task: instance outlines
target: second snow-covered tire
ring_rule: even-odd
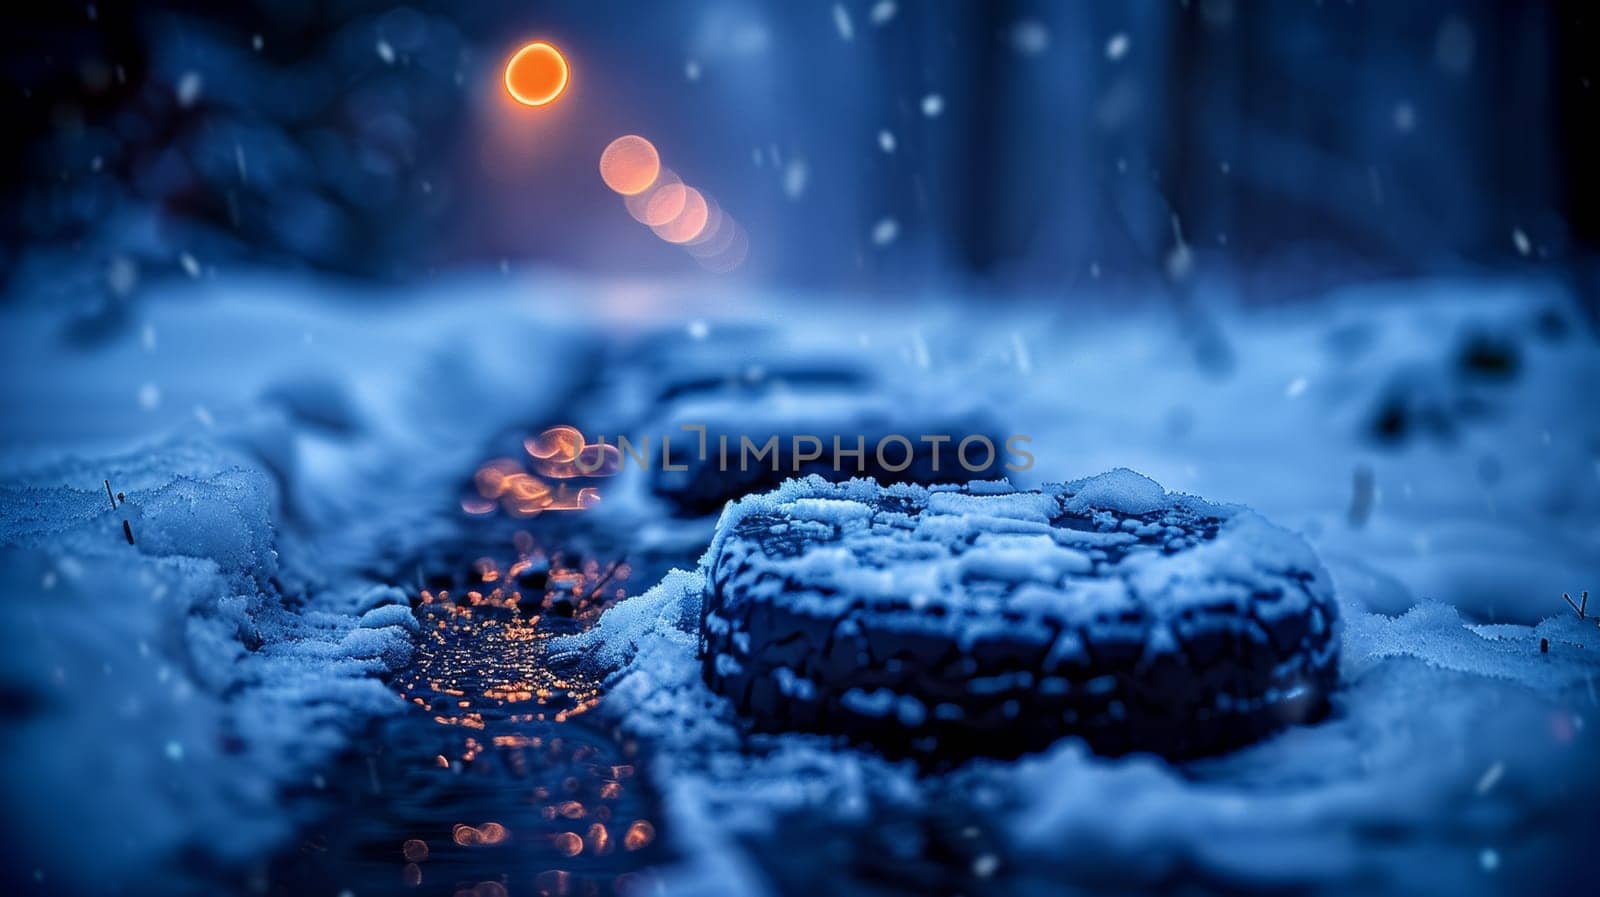
[[[1075,734],[1103,753],[1150,751],[1177,758],[1217,752],[1320,714],[1337,680],[1337,608],[1329,578],[1305,541],[1246,510],[1173,494],[1132,471],[1119,470],[1041,491],[1015,491],[1006,484],[976,483],[961,487],[880,486],[867,479],[833,485],[813,476],[740,501],[725,510],[709,553],[701,630],[702,674],[759,729],[842,733],[896,753],[943,761],[978,755],[1014,756]]]

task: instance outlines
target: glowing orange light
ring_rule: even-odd
[[[570,857],[576,856],[582,852],[584,847],[583,839],[574,832],[563,832],[554,837],[553,842],[556,850],[565,856]]]
[[[475,499],[470,497],[461,499],[461,507],[465,513],[475,516],[486,516],[493,513],[497,506],[494,502],[486,499]]]
[[[636,820],[627,830],[624,837],[624,845],[627,850],[632,851],[642,849],[654,840],[655,832],[654,827],[646,820]]]
[[[653,229],[658,236],[668,242],[678,244],[685,243],[698,237],[707,226],[709,215],[709,207],[703,195],[693,187],[685,187],[685,200],[683,210],[670,221]]]
[[[643,192],[655,182],[660,171],[660,158],[654,145],[644,138],[636,135],[626,135],[611,142],[602,153],[599,166],[602,178],[610,189],[626,197]]]
[[[524,441],[524,448],[533,457],[540,460],[552,460],[566,462],[575,460],[586,444],[582,432],[565,424],[548,428],[537,436],[528,437]]]
[[[693,255],[697,248],[714,241],[718,234],[725,228],[725,224],[732,224],[732,217],[725,214],[718,203],[711,197],[702,193],[702,197],[707,205],[706,221],[695,236],[680,244]]]
[[[662,167],[653,185],[640,193],[625,197],[625,204],[631,216],[641,223],[651,227],[666,224],[682,212],[687,194],[683,181],[672,170]]]
[[[566,59],[554,46],[541,40],[524,45],[508,61],[505,73],[505,83],[508,93],[520,103],[536,107],[550,104],[563,93],[569,81],[569,69]]]
[[[567,479],[579,477],[608,477],[617,475],[621,471],[622,460],[618,446],[607,443],[597,443],[583,446],[575,458],[568,460],[541,460],[535,465],[540,475],[556,479]]]
[[[542,872],[535,878],[535,883],[541,897],[565,897],[569,893],[570,881],[570,873],[564,870],[555,869]]]
[[[475,474],[475,483],[481,496],[487,499],[499,498],[509,489],[508,478],[523,471],[515,460],[502,458],[491,461],[483,465]]]

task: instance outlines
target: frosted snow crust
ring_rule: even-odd
[[[207,446],[181,445],[91,464],[71,460],[0,481],[0,686],[23,709],[0,730],[0,748],[8,757],[28,759],[0,775],[0,804],[30,821],[31,834],[59,886],[68,869],[91,880],[99,870],[167,868],[195,849],[228,863],[256,859],[259,849],[291,834],[300,820],[282,811],[279,788],[309,781],[310,771],[342,748],[353,726],[402,706],[378,677],[410,662],[415,621],[398,589],[375,590],[351,602],[368,608],[362,617],[301,608],[281,589],[274,510],[279,498],[272,479],[248,460]],[[100,483],[109,476],[127,499],[115,510]],[[128,545],[121,525],[126,518],[136,541]],[[200,844],[196,832],[226,832]],[[85,843],[96,845],[92,859],[80,855]],[[136,819],[137,838],[128,836],[129,818]],[[61,789],[70,780],[93,787]]]
[[[1274,589],[1283,593],[1273,612],[1299,615],[1315,604],[1333,610],[1332,587],[1316,556],[1300,537],[1271,525],[1249,510],[1164,492],[1157,483],[1130,470],[1122,469],[1034,492],[990,484],[980,495],[954,487],[878,486],[868,479],[832,484],[816,477],[789,481],[774,492],[745,498],[727,508],[703,563],[717,570],[749,563],[756,572],[738,591],[756,600],[781,600],[818,615],[839,614],[854,604],[938,607],[944,612],[926,616],[929,625],[970,635],[974,627],[1000,613],[1081,623],[1136,608],[1162,619],[1175,618],[1187,608],[1231,605],[1242,614],[1252,593]]]

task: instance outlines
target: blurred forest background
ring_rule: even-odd
[[[594,173],[600,149],[623,132],[649,136],[670,165],[733,210],[752,235],[751,260],[737,275],[755,282],[898,294],[952,287],[1054,295],[1089,286],[1215,278],[1248,302],[1273,302],[1349,280],[1546,265],[1569,276],[1594,309],[1599,228],[1596,7],[1587,3],[1168,0],[1083,3],[1040,0],[642,3],[251,0],[228,3],[156,1],[16,5],[6,13],[3,265],[8,301],[71,301],[94,322],[154,281],[266,266],[403,282],[457,269],[544,266],[587,274],[703,274],[628,219]],[[557,43],[572,61],[573,85],[561,102],[540,111],[513,106],[502,93],[499,70],[515,47],[536,37]]]

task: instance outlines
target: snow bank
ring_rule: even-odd
[[[28,832],[10,871],[65,893],[102,890],[108,881],[180,889],[188,872],[239,879],[243,866],[281,847],[312,802],[285,800],[284,794],[324,787],[320,774],[351,733],[400,705],[381,677],[409,662],[414,631],[406,593],[418,549],[459,535],[457,491],[493,431],[536,419],[563,395],[590,340],[482,284],[416,296],[397,313],[315,279],[231,275],[151,291],[125,310],[131,325],[89,348],[63,340],[59,307],[13,306],[4,309],[0,351],[13,375],[0,379],[0,693],[17,698],[0,740],[13,762],[0,776],[0,801]],[[105,480],[127,500],[113,512]]]
[[[244,861],[289,833],[297,820],[278,805],[279,788],[309,782],[310,771],[341,746],[351,725],[399,705],[375,674],[398,668],[410,658],[409,609],[379,607],[358,629],[350,617],[296,614],[275,582],[278,571],[273,509],[277,499],[272,480],[242,457],[191,444],[98,463],[66,462],[0,483],[0,591],[0,687],[20,708],[0,737],[10,762],[0,774],[0,802],[32,820],[30,857],[46,881],[82,887],[137,871],[169,868],[195,851],[228,862]],[[102,483],[108,476],[127,497],[114,511]],[[81,779],[93,787],[62,789],[60,783]],[[123,535],[124,518],[135,535],[131,546]]]
[[[1345,643],[1346,686],[1332,719],[1228,756],[1178,769],[1146,757],[1106,763],[1068,743],[1010,769],[976,768],[960,774],[968,787],[995,797],[987,808],[1002,821],[1003,862],[1025,882],[1078,881],[1093,887],[1139,888],[1176,885],[1252,890],[1303,889],[1369,893],[1524,893],[1530,888],[1562,892],[1584,887],[1568,851],[1597,830],[1591,807],[1600,795],[1600,774],[1587,759],[1598,745],[1583,721],[1595,713],[1594,681],[1600,674],[1600,645],[1593,627],[1572,617],[1550,619],[1536,627],[1509,626],[1487,639],[1463,625],[1455,610],[1433,603],[1396,618],[1360,613],[1349,621]],[[1583,642],[1551,640],[1550,654],[1540,653],[1537,633],[1581,634]]]
[[[410,608],[407,604],[389,604],[373,608],[360,616],[359,625],[365,629],[380,629],[388,627],[401,627],[413,633],[419,631],[420,626]]]
[[[655,635],[671,640],[688,631],[697,623],[700,610],[699,595],[704,583],[699,574],[672,569],[659,584],[608,609],[594,626],[584,632],[556,640],[549,656],[554,663],[591,663],[605,669],[619,669],[632,660],[642,645]]]

